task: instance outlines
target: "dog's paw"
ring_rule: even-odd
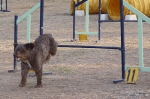
[[[25,87],[27,85],[25,84],[20,83],[19,86],[20,87]]]
[[[35,88],[42,88],[43,87],[41,83],[40,85],[36,85]]]

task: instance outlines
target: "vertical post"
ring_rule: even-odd
[[[75,40],[75,3],[74,1],[73,13],[73,40]]]
[[[6,1],[6,12],[7,10],[7,0]]]
[[[2,0],[1,1],[1,11],[2,9],[2,2],[3,4]]]
[[[99,0],[99,4],[98,11],[99,9],[98,20],[98,40],[100,40],[100,24],[101,20],[100,22],[101,16],[101,0]]]
[[[125,41],[124,36],[124,15],[123,4],[123,0],[120,0],[120,20],[121,34],[121,59],[122,69],[121,67],[122,73],[122,79],[121,80],[113,81],[114,84],[116,84],[116,83],[124,81],[125,77],[125,43],[124,39]]]
[[[89,32],[89,0],[87,0],[86,3],[86,16],[85,20],[86,18],[85,24],[85,28],[86,32]]]
[[[40,3],[40,35],[44,34],[43,33],[43,22],[44,10],[44,0],[41,0]]]
[[[11,12],[7,10],[9,9],[7,8],[8,6],[8,2],[9,1],[5,0],[5,6],[3,4],[3,0],[1,0],[0,4],[1,8],[0,12],[1,11],[6,12]],[[5,9],[3,8],[5,7]]]
[[[125,41],[124,36],[124,13],[123,4],[123,0],[120,0],[120,19],[121,33],[121,56],[122,70],[122,79],[125,79],[125,42],[124,39]]]
[[[17,22],[18,16],[15,16],[14,27],[14,51],[17,45],[17,40],[18,28]],[[16,62],[16,58],[14,56],[14,71],[16,68],[16,64],[17,66]]]
[[[141,70],[144,66],[144,62],[143,53],[143,33],[142,24],[142,20],[140,16],[138,16],[138,38],[139,42],[138,40],[139,48],[139,67]]]
[[[27,43],[30,43],[30,36],[31,24],[31,15],[30,13],[27,17],[27,30],[26,33],[27,31],[26,36]]]

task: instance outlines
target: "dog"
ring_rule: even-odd
[[[37,83],[35,87],[38,88],[42,87],[42,78],[43,64],[49,61],[51,56],[54,56],[56,54],[57,50],[58,44],[52,36],[51,34],[42,34],[44,35],[40,35],[34,42],[35,43],[18,44],[15,49],[14,54],[14,55],[17,59],[21,61],[21,77],[22,75],[21,81],[19,85],[21,87],[25,87],[26,85],[28,73],[30,69],[34,70],[35,72],[35,74],[37,78]]]

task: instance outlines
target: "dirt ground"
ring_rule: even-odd
[[[41,0],[8,0],[8,10],[11,12],[0,12],[0,73],[0,99],[150,99],[150,73],[144,72],[140,72],[138,77],[137,84],[127,84],[123,82],[115,84],[112,84],[114,80],[121,80],[121,53],[119,50],[103,49],[94,49],[72,48],[58,48],[57,55],[51,58],[50,62],[44,65],[44,72],[52,72],[52,75],[43,75],[43,88],[33,88],[36,84],[36,78],[28,76],[27,86],[23,88],[18,87],[21,78],[20,71],[20,63],[17,64],[17,71],[12,73],[8,73],[8,70],[13,70],[13,49],[14,35],[14,15],[20,16],[33,6]],[[73,17],[67,14],[66,12],[69,8],[71,0],[45,0],[44,15],[44,33],[51,33],[59,44],[76,45],[83,45],[106,46],[120,46],[120,23],[111,22],[113,23],[105,22],[101,24],[101,40],[97,42],[97,35],[88,35],[88,41],[84,42],[79,42],[77,34],[76,37],[77,41],[71,42],[72,38],[72,33]],[[126,66],[138,66],[138,50],[137,23],[129,22],[131,23],[125,23],[125,37],[126,59]],[[150,38],[149,29],[150,25],[146,23],[143,23],[144,43],[144,62],[145,66],[149,66],[150,62],[149,60],[150,46]],[[39,8],[32,14],[31,33],[31,43],[39,34]],[[19,23],[18,32],[18,43],[26,43],[26,19]],[[95,14],[90,16],[90,22],[89,31],[98,31],[98,16],[99,15]],[[85,22],[84,23],[85,17],[76,17],[76,31],[83,31]]]

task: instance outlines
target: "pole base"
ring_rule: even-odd
[[[113,81],[113,84],[116,84],[124,81],[124,79],[119,80]]]
[[[11,11],[5,10],[0,10],[0,11],[5,12],[9,12]]]
[[[8,73],[12,73],[17,71],[16,70],[8,70]]]

